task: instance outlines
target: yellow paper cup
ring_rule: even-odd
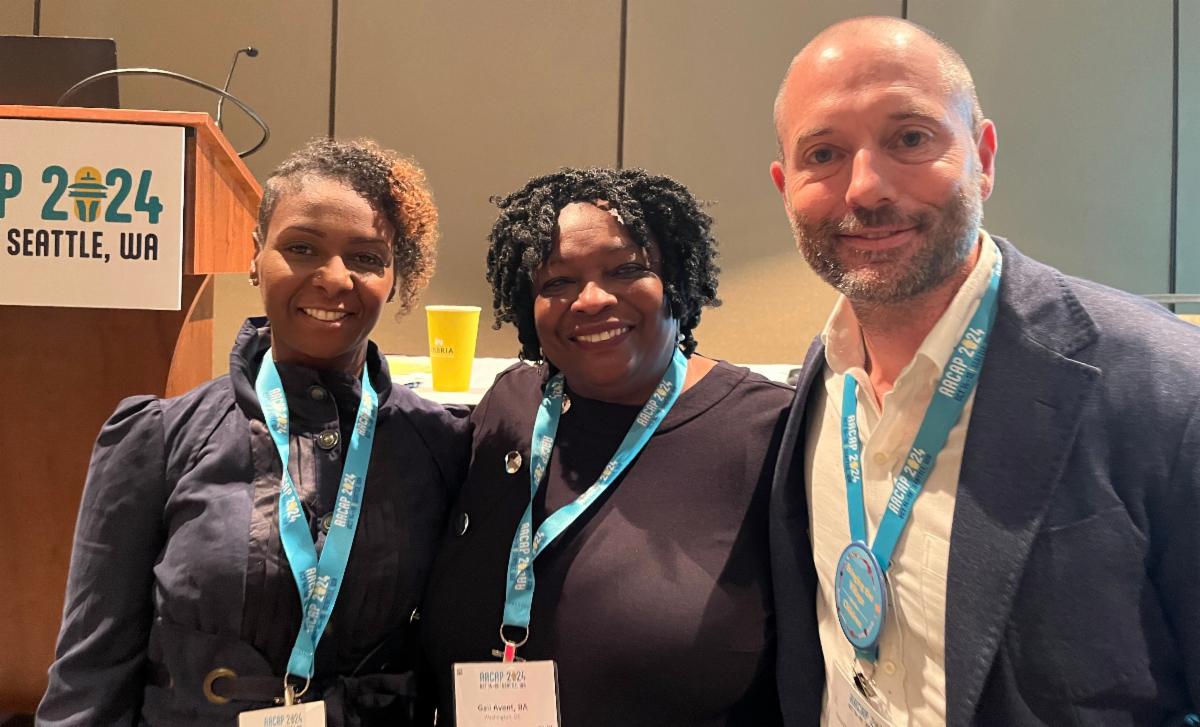
[[[427,305],[426,309],[429,346],[434,390],[440,391],[467,391],[470,387],[471,371],[475,353],[480,307],[476,306]]]

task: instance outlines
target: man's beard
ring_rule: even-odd
[[[876,304],[889,304],[907,300],[936,288],[963,268],[977,239],[982,219],[982,203],[977,182],[973,181],[950,196],[941,210],[904,214],[892,203],[871,209],[854,209],[838,220],[826,218],[814,222],[804,216],[793,212],[789,216],[798,247],[814,272],[853,302]],[[909,246],[872,252],[842,250],[838,235],[859,233],[864,230],[880,227],[914,227],[919,239],[914,241],[916,248],[909,250]],[[847,265],[842,256],[851,257],[852,263]]]

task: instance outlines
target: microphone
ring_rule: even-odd
[[[236,51],[222,91],[228,92],[233,73],[236,67],[238,59],[243,53],[251,58],[257,57],[259,53],[258,49],[252,46],[249,46]],[[215,122],[219,129],[223,129],[222,119],[225,96],[223,94],[218,101],[216,116]]]

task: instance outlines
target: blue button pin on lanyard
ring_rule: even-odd
[[[348,561],[360,513],[377,420],[378,397],[370,382],[366,365],[362,372],[361,397],[329,528],[319,559],[295,486],[288,469],[290,453],[288,404],[270,349],[263,358],[256,381],[256,390],[266,423],[278,451],[283,469],[279,506],[279,522],[283,547],[301,597],[302,623],[289,659],[284,679],[285,697],[297,697],[305,691],[314,671],[315,650],[328,622],[338,595]],[[306,686],[298,693],[293,693],[287,679],[288,675],[305,678]]]
[[[533,565],[536,557],[580,516],[606,491],[644,447],[680,395],[686,375],[687,360],[677,348],[663,378],[639,413],[617,450],[596,481],[575,500],[552,513],[535,532],[532,525],[533,500],[546,473],[561,414],[565,380],[560,372],[549,381],[535,420],[531,442],[529,502],[521,518],[511,546],[503,618],[500,630],[503,661],[515,660],[516,650],[528,640],[535,583]],[[510,637],[508,629],[522,633]]]
[[[886,576],[896,546],[910,518],[914,506],[952,429],[961,417],[966,402],[978,381],[995,315],[1003,259],[997,249],[995,262],[985,294],[943,370],[924,418],[907,457],[894,481],[893,489],[872,544],[867,544],[866,516],[862,480],[861,443],[857,421],[857,383],[852,375],[845,375],[841,433],[851,541],[839,557],[834,584],[837,617],[842,631],[860,659],[874,663],[888,608]]]

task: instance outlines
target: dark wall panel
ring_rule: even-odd
[[[1179,4],[1179,131],[1178,182],[1176,199],[1177,221],[1176,249],[1177,261],[1175,286],[1178,293],[1200,295],[1200,3],[1183,0]],[[1200,304],[1193,304],[1179,309],[1200,314]]]

